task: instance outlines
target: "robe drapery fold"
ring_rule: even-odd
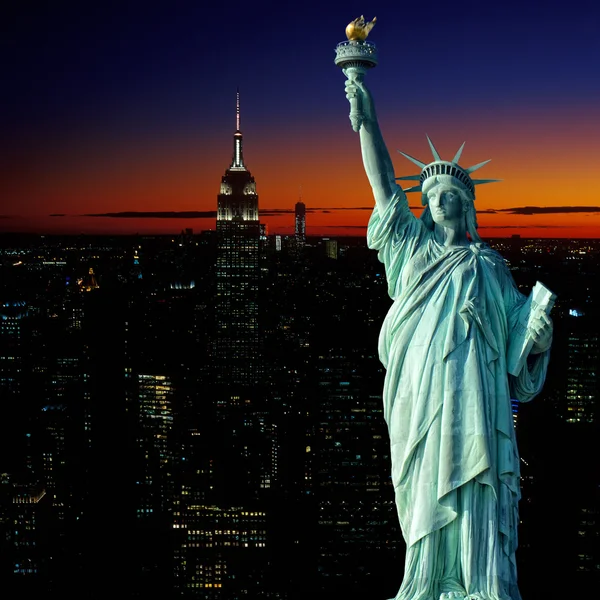
[[[460,546],[461,535],[456,536],[462,583],[468,593],[484,591],[491,600],[520,600],[516,582],[515,552],[517,544],[519,485],[519,461],[512,416],[511,398],[529,402],[542,388],[548,364],[548,352],[530,358],[529,366],[516,378],[507,373],[506,352],[518,311],[526,300],[516,287],[503,258],[483,243],[448,248],[436,241],[431,231],[409,211],[404,194],[400,191],[382,212],[375,206],[367,231],[368,246],[378,251],[379,260],[385,265],[389,294],[394,301],[383,323],[379,340],[379,354],[386,371],[383,394],[384,415],[390,435],[393,481],[400,524],[408,550],[404,582],[397,599],[410,600],[420,597],[411,578],[419,578],[422,567],[424,546],[438,547],[426,538],[458,521],[464,529],[465,512],[476,527],[478,518],[492,519],[492,544],[486,540],[467,549]],[[477,512],[466,506],[467,498],[476,498]],[[442,584],[431,574],[428,587]],[[411,560],[411,548],[421,559]]]

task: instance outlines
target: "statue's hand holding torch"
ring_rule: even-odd
[[[346,96],[350,103],[350,119],[353,130],[358,132],[364,120],[368,120],[372,114],[372,99],[364,84],[364,73],[377,64],[377,52],[374,44],[365,40],[376,21],[375,17],[372,22],[366,23],[362,16],[350,23],[346,28],[347,42],[343,42],[337,45],[335,63],[341,67],[347,78],[346,85]]]
[[[371,95],[364,82],[364,73],[354,68],[342,69],[347,78],[345,84],[346,92],[346,96],[350,104],[350,119],[353,130],[358,132],[363,122],[371,120],[373,116],[373,103]]]

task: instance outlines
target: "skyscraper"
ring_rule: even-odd
[[[141,454],[140,469],[136,482],[139,492],[137,499],[136,515],[138,519],[153,521],[155,516],[164,514],[171,510],[173,458],[173,453],[169,443],[173,425],[173,397],[174,391],[171,379],[165,375],[145,374],[138,374],[136,406],[138,422],[137,447]]]
[[[568,334],[566,388],[566,420],[570,423],[594,423],[598,418],[598,399],[600,395],[600,388],[598,374],[600,367],[600,336],[597,329],[592,325],[595,315],[589,316],[578,310],[570,310],[567,322]]]
[[[260,243],[265,232],[258,220],[258,198],[254,179],[244,164],[242,134],[240,128],[239,91],[236,100],[236,122],[232,160],[223,177],[217,201],[217,237],[214,310],[215,324],[210,369],[198,390],[199,403],[196,410],[190,409],[188,422],[181,449],[182,473],[179,496],[175,501],[173,516],[175,535],[174,571],[176,588],[184,594],[213,598],[253,597],[268,588],[271,547],[267,540],[268,508],[267,498],[277,478],[277,431],[265,408],[265,397],[261,373],[259,330]],[[214,419],[208,427],[198,415],[210,403],[212,410],[204,410]]]
[[[260,225],[258,218],[258,197],[254,178],[245,166],[243,154],[243,139],[240,127],[240,100],[238,91],[236,101],[236,126],[232,162],[222,178],[217,204],[216,318],[215,350],[214,354],[216,381],[230,388],[232,396],[239,396],[240,390],[252,387],[257,382],[259,340],[258,335],[258,302]]]
[[[295,234],[296,244],[299,249],[304,246],[306,239],[306,205],[300,201],[295,204]]]
[[[394,521],[393,491],[388,473],[389,459],[388,440],[383,419],[381,398],[375,391],[381,377],[376,355],[364,349],[358,341],[355,348],[350,349],[342,345],[332,348],[318,357],[316,375],[318,382],[316,416],[318,420],[314,438],[315,460],[318,466],[314,474],[314,491],[318,506],[318,524],[316,532],[319,587],[325,591],[351,590],[377,579],[373,564],[383,564],[392,559],[398,545],[394,538]],[[365,554],[372,559],[371,567],[366,565]]]

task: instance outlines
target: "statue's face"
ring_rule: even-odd
[[[454,227],[464,223],[464,206],[463,199],[459,191],[455,187],[439,184],[427,192],[427,198],[433,220],[435,223],[445,227]]]

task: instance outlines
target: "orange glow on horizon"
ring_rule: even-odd
[[[197,230],[215,228],[215,219],[83,218],[82,214],[130,211],[214,211],[221,177],[232,159],[232,132],[225,132],[222,140],[208,147],[194,139],[121,140],[94,144],[92,139],[65,142],[52,153],[27,157],[27,166],[9,174],[5,197],[11,198],[12,218],[0,219],[0,230],[75,233],[174,233],[187,226]],[[596,173],[600,152],[600,114],[595,123],[568,113],[563,114],[522,115],[518,121],[505,115],[494,120],[489,116],[465,118],[465,123],[428,122],[426,117],[396,124],[389,116],[382,117],[382,127],[398,176],[417,173],[416,167],[393,151],[398,147],[425,162],[432,160],[423,131],[427,131],[443,157],[451,158],[465,138],[467,142],[460,163],[465,167],[492,158],[491,162],[472,176],[478,178],[499,178],[502,182],[477,187],[478,211],[500,210],[521,207],[598,206]],[[260,209],[288,209],[292,213],[261,218],[273,233],[291,233],[293,229],[293,209],[302,189],[302,201],[307,205],[307,234],[313,235],[350,235],[364,232],[370,212],[353,208],[372,206],[372,194],[362,166],[358,138],[342,118],[337,122],[308,131],[297,128],[286,132],[284,142],[281,132],[254,130],[244,134],[244,159],[256,179]],[[600,237],[600,212],[517,215],[501,212],[478,215],[482,237],[502,237],[519,234],[523,237]],[[311,213],[309,209],[334,207],[345,210]],[[418,193],[408,196],[411,206],[419,205]],[[47,217],[56,213],[70,215],[65,217]]]

